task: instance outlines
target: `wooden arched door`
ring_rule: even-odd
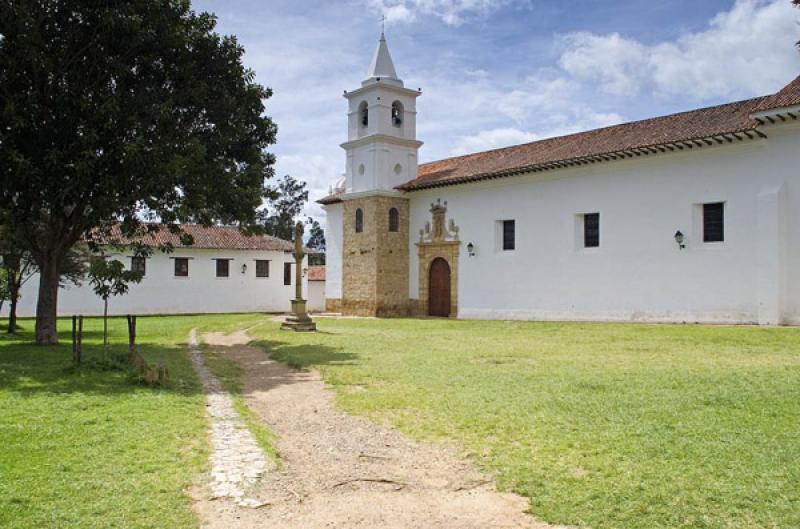
[[[428,312],[429,316],[449,317],[451,305],[451,272],[450,267],[445,259],[439,257],[434,259],[430,267],[429,274],[429,303]]]

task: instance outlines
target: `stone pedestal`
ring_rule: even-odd
[[[281,329],[299,331],[316,331],[316,325],[307,313],[306,306],[306,300],[302,299],[294,299],[296,300],[291,300],[292,314],[287,316],[281,326]]]

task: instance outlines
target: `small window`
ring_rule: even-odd
[[[265,278],[269,277],[269,260],[256,260],[256,278]]]
[[[502,220],[503,236],[503,250],[515,250],[515,220]]]
[[[724,203],[720,202],[718,203],[711,203],[703,204],[703,242],[724,242]]]
[[[225,278],[229,277],[230,269],[230,259],[216,259],[216,277],[221,278]]]
[[[584,248],[590,248],[599,247],[599,213],[592,213],[583,215],[584,241]]]
[[[389,232],[399,232],[399,211],[395,208],[390,208],[389,213]]]
[[[175,277],[188,277],[189,273],[189,258],[174,258],[174,273]]]
[[[363,232],[363,211],[359,208],[358,208],[355,213],[355,229],[356,233],[360,233]]]
[[[291,285],[292,271],[292,263],[288,262],[284,263],[284,285]]]
[[[146,258],[139,256],[131,257],[131,270],[135,272],[139,272],[144,277],[146,273]]]

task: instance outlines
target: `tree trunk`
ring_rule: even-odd
[[[39,263],[40,273],[40,278],[36,315],[36,344],[41,345],[54,345],[58,343],[57,326],[57,301],[59,286],[59,264],[56,258],[50,256]]]
[[[19,275],[19,264],[18,261],[16,263],[12,262],[12,266],[7,269],[7,278],[9,297],[9,311],[7,331],[10,334],[15,333],[17,328],[17,302],[19,298],[19,289],[20,287],[18,279]]]
[[[15,333],[17,329],[17,311],[18,293],[16,288],[11,297],[9,301],[9,312],[7,332],[11,334]]]
[[[108,327],[107,325],[108,301],[107,297],[104,301],[104,311],[103,315],[104,329],[103,333],[104,339],[104,359],[108,349]]]

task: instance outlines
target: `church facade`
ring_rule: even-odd
[[[416,137],[416,100],[422,92],[406,89],[396,72],[383,35],[360,88],[348,93],[348,141],[342,145],[346,153],[346,173],[320,202],[327,212],[326,309],[343,314],[381,316],[438,316],[455,318],[785,324],[800,324],[800,77],[773,95],[418,165],[420,142]]]

